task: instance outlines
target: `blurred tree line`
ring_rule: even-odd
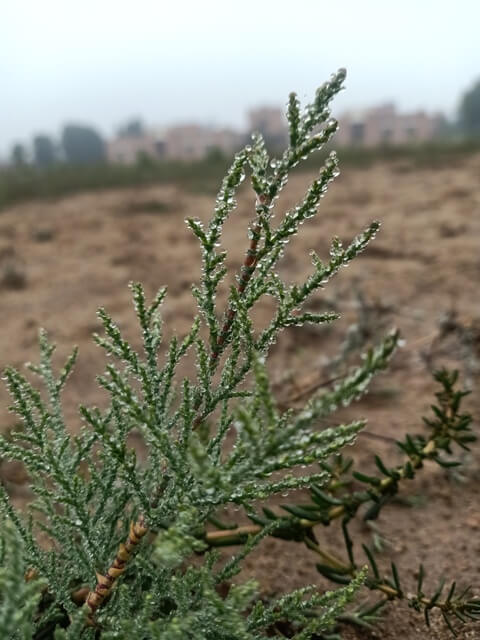
[[[459,117],[460,128],[469,136],[479,138],[480,136],[480,78],[464,95],[460,104]]]
[[[30,153],[25,144],[17,143],[12,147],[10,155],[11,164],[15,167],[24,167],[30,164],[42,169],[48,168],[54,165],[62,164],[77,165],[94,165],[103,164],[107,157],[105,140],[93,127],[76,124],[67,124],[63,129],[58,143],[50,135],[40,134],[34,136]],[[119,128],[116,134],[120,137],[138,137],[144,135],[145,128],[140,118],[133,118]]]
[[[37,135],[33,138],[32,153],[30,160],[32,164],[41,169],[47,168],[57,164],[64,163],[74,165],[92,165],[105,163],[106,157],[106,147],[105,142],[99,133],[91,127],[71,124],[64,127],[61,135],[60,142],[56,143],[51,136],[44,134]],[[13,146],[11,153],[11,163],[16,167],[22,167],[29,164],[29,154],[26,147],[18,143]]]

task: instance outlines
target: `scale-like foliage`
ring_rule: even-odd
[[[7,520],[2,528],[2,532],[0,540],[0,628],[2,637],[12,640],[29,640],[33,637],[34,629],[34,619],[41,597],[45,583],[39,580],[27,580],[23,579],[27,569],[24,558],[24,551],[22,541],[9,521]]]

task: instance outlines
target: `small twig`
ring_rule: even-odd
[[[86,598],[86,603],[90,610],[87,622],[88,626],[95,626],[94,616],[97,610],[102,604],[111,591],[117,580],[123,573],[130,558],[132,553],[135,549],[148,530],[142,515],[138,520],[130,524],[129,534],[125,543],[120,544],[116,555],[105,575],[97,573],[97,583],[95,589],[89,592]]]
[[[396,443],[397,441],[395,438],[381,434],[365,430],[361,430],[358,434],[358,436],[361,436],[372,439],[380,440],[391,443]]]
[[[319,389],[330,385],[344,377],[343,374],[331,378],[314,383],[301,389],[296,393],[292,395],[285,401],[278,404],[279,408],[285,410],[292,407],[291,405],[309,395],[315,391]]]
[[[246,288],[257,265],[257,257],[258,245],[261,234],[261,226],[258,219],[251,229],[251,238],[249,247],[247,250],[240,274],[237,290],[240,295],[244,293]],[[211,367],[214,367],[227,339],[237,312],[231,304],[225,314],[225,319],[216,344],[213,349],[210,358]],[[262,204],[266,203],[266,196],[263,196]]]

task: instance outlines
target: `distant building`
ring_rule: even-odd
[[[217,129],[196,124],[186,124],[171,127],[166,130],[165,139],[166,157],[184,160],[197,160],[203,158],[210,152],[214,150],[219,150],[229,155],[241,146],[243,139],[243,135],[231,129]]]
[[[162,159],[165,155],[165,143],[161,137],[150,133],[146,133],[139,135],[127,135],[118,137],[112,140],[107,143],[107,153],[108,161],[113,164],[134,165],[143,156],[147,156],[153,159]]]
[[[129,126],[122,129],[117,137],[107,144],[108,162],[130,165],[135,164],[143,155],[155,159],[175,159],[185,161],[200,160],[213,151],[219,151],[229,156],[245,144],[248,134],[229,128],[218,128],[192,123],[175,125],[161,131],[146,131],[136,121],[132,121]],[[339,145],[371,147],[385,145],[396,145],[425,142],[432,139],[440,133],[445,121],[441,114],[430,115],[422,111],[404,114],[398,113],[393,103],[389,103],[360,111],[349,111],[339,118],[340,128],[335,140]],[[288,142],[288,131],[286,118],[281,108],[264,106],[248,111],[249,130],[261,132],[270,150],[283,149]]]
[[[392,102],[381,106],[360,111],[349,111],[339,118],[340,127],[336,139],[337,143],[346,146],[360,146],[371,147],[383,145],[399,145],[425,142],[434,138],[437,134],[443,120],[441,114],[429,115],[423,111],[405,114],[398,114],[395,106]]]
[[[112,163],[131,165],[136,163],[141,156],[145,155],[157,160],[167,158],[187,161],[201,159],[215,149],[229,155],[238,150],[244,141],[244,135],[231,129],[217,129],[195,124],[187,124],[169,127],[161,134],[150,133],[121,135],[110,141],[107,146],[108,160]]]
[[[214,134],[212,140],[212,149],[218,149],[228,155],[237,151],[241,148],[245,140],[245,136],[243,132],[228,128],[222,128],[224,129],[214,130]]]
[[[248,116],[251,131],[257,131],[261,133],[269,146],[276,147],[284,147],[288,139],[287,131],[287,124],[283,110],[277,107],[259,107],[249,111]]]

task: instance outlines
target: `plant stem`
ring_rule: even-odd
[[[244,259],[237,288],[239,295],[243,294],[254,272],[257,262],[257,257],[258,244],[261,234],[261,226],[258,219],[251,229],[251,240]],[[235,308],[230,304],[225,314],[225,319],[219,336],[210,357],[210,365],[212,369],[216,366],[217,360],[224,346],[230,332],[236,313]]]
[[[97,583],[95,589],[89,592],[86,598],[86,603],[90,610],[87,621],[88,626],[95,626],[94,616],[97,609],[101,606],[105,599],[110,593],[117,580],[125,570],[127,563],[138,544],[148,531],[142,516],[135,522],[131,522],[129,533],[125,544],[120,544],[116,555],[105,575],[97,573]]]

